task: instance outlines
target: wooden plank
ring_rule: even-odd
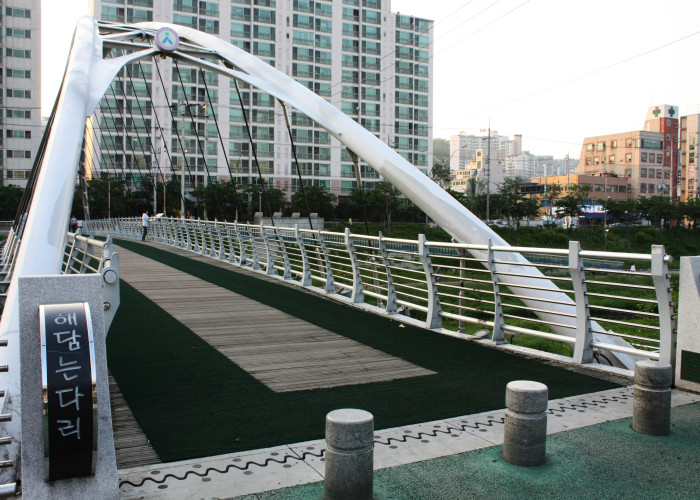
[[[433,372],[346,338],[253,300],[119,247],[120,277],[273,391],[283,392],[350,385],[429,375]],[[213,263],[218,261],[185,252],[186,256]]]
[[[114,378],[109,374],[110,400],[112,415],[113,432],[116,451],[117,465],[118,469],[157,464],[161,463],[161,461],[145,435],[136,421]]]

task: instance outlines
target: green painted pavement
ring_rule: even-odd
[[[510,465],[501,458],[502,445],[457,455],[381,470],[375,472],[375,498],[379,500],[521,499],[545,498],[550,499],[699,499],[700,493],[700,403],[676,407],[672,411],[672,431],[669,436],[659,437],[638,434],[631,429],[631,418],[623,419],[550,435],[547,440],[547,462],[540,467],[524,468]],[[320,499],[324,496],[322,482],[240,497],[236,500],[299,500]]]

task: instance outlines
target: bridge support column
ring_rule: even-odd
[[[373,444],[374,424],[373,415],[367,411],[355,409],[339,409],[328,413],[326,419],[325,488],[324,500],[342,500],[351,498],[357,500],[371,500],[373,496]]]
[[[649,360],[642,360],[635,363],[635,378],[632,428],[638,433],[660,436],[668,435],[670,431],[671,399],[671,386],[673,375],[673,370],[671,365],[667,363],[656,362]]]
[[[548,401],[548,389],[546,385],[537,382],[520,380],[508,383],[506,389],[506,403],[503,457],[506,461],[514,465],[530,467],[541,465],[545,462],[547,417],[546,413]]]

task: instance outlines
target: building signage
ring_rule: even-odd
[[[94,343],[90,311],[88,303],[76,303],[39,305],[42,366],[45,476],[50,481],[94,474],[97,442],[97,400]]]
[[[168,27],[164,27],[159,29],[156,33],[155,38],[155,43],[158,48],[162,51],[171,52],[177,49],[179,45],[179,37],[173,28]]]

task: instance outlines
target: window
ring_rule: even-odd
[[[640,193],[646,193],[647,191],[647,185],[645,183],[641,183],[643,184],[640,184]]]
[[[659,154],[657,156],[657,163],[662,163],[663,161],[663,155]]]
[[[653,184],[648,184],[648,193],[653,194],[655,191],[655,185]]]
[[[7,77],[22,78],[27,78],[27,79],[31,78],[31,72],[30,70],[18,69],[14,69],[8,68],[6,71]]]
[[[647,169],[645,168],[641,168],[640,171],[640,177],[644,177],[643,178],[647,177]]]
[[[649,169],[649,176],[650,178],[654,178],[655,176],[655,169]]]
[[[625,172],[625,177],[631,177],[632,175],[632,169],[626,169]]]
[[[7,7],[6,10],[6,15],[12,17],[31,18],[31,10],[18,8]]]
[[[31,139],[31,131],[19,130],[7,130],[6,133],[7,137],[10,138]]]
[[[613,149],[617,147],[617,142],[618,141],[615,140],[611,141],[611,148],[613,148]]]
[[[31,50],[20,49],[6,48],[6,56],[10,57],[25,58],[31,58]]]
[[[631,162],[632,160],[632,154],[626,154],[625,160],[628,162]]]
[[[7,109],[6,112],[6,116],[9,118],[16,118],[31,119],[31,111],[29,110],[17,109]]]
[[[663,171],[661,169],[657,169],[657,178],[661,179],[663,175]]]
[[[670,179],[670,171],[665,171],[664,174],[664,178],[666,179]]]
[[[603,151],[605,148],[605,144],[604,142],[600,142],[596,144],[596,150],[599,151]]]
[[[23,38],[31,38],[31,30],[29,29],[10,28],[6,28],[6,34],[8,37]]]
[[[586,145],[586,150],[589,151],[593,151],[594,147],[595,146],[591,143],[590,143]]]
[[[611,163],[615,163],[615,157],[614,155],[610,155],[608,159],[608,162]]]
[[[641,161],[643,162],[647,162],[647,153],[641,153]]]
[[[626,147],[632,147],[634,146],[634,142],[633,139],[629,138],[627,139],[626,140]]]
[[[31,159],[31,151],[19,150],[7,150],[6,153],[7,158]]]
[[[6,97],[25,98],[30,99],[31,97],[31,92],[30,90],[18,89],[12,89],[8,88],[7,90],[6,88]]]

